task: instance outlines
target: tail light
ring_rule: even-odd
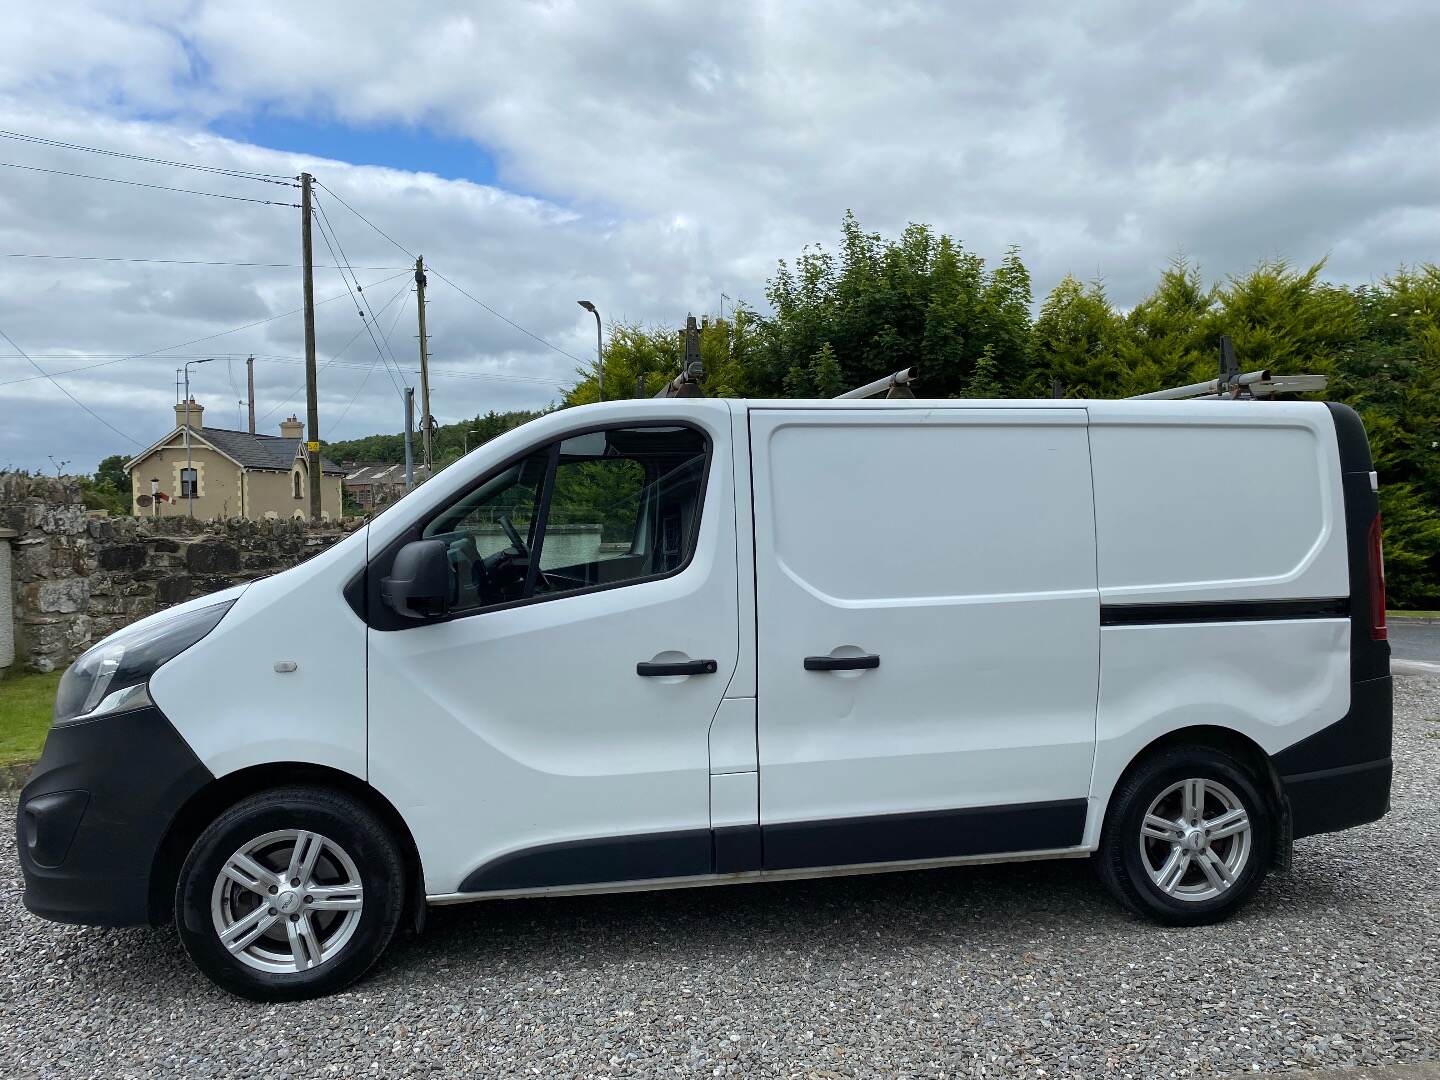
[[[1381,525],[1381,518],[1378,512],[1369,530],[1368,547],[1369,592],[1372,639],[1377,641],[1389,639],[1386,619],[1386,602]]]

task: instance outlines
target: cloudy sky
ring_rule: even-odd
[[[927,221],[991,260],[1018,243],[1042,296],[1065,272],[1104,281],[1115,303],[1133,304],[1176,252],[1189,253],[1212,279],[1275,255],[1305,263],[1328,255],[1330,278],[1355,283],[1440,253],[1440,7],[1431,2],[1087,4],[569,2],[404,4],[9,0],[0,39],[0,131],[248,174],[240,177],[0,137],[0,331],[100,419],[84,411],[0,338],[0,467],[92,469],[101,456],[147,445],[167,430],[176,367],[191,357],[218,359],[191,372],[208,424],[236,427],[246,354],[255,353],[261,431],[303,405],[298,209],[211,195],[296,203],[298,191],[248,176],[285,177],[310,170],[342,256],[316,240],[322,436],[342,439],[401,426],[400,382],[416,378],[415,302],[403,271],[413,251],[434,267],[429,290],[435,415],[444,423],[488,409],[545,405],[593,348],[593,323],[574,301],[591,298],[607,318],[675,323],[734,297],[763,308],[765,277],[808,242],[833,242],[846,207],[882,233]],[[387,355],[383,366],[335,263],[354,264]],[[63,175],[60,171],[210,193],[192,194]]]

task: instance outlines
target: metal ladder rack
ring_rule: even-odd
[[[1269,400],[1283,394],[1324,391],[1328,384],[1328,376],[1310,374],[1274,376],[1266,369],[1240,373],[1232,341],[1227,334],[1220,338],[1220,371],[1217,379],[1131,396],[1134,400]]]

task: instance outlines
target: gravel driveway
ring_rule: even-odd
[[[25,914],[12,848],[0,854],[4,922],[0,946],[0,1076],[160,1076],[641,1075],[1185,1076],[1440,1058],[1440,682],[1398,680],[1395,810],[1378,825],[1299,843],[1293,873],[1272,879],[1256,903],[1228,925],[1185,931],[1162,930],[1119,913],[1080,861],[611,897],[498,903],[436,910],[426,935],[399,940],[373,977],[345,995],[297,1005],[259,1006],[228,998],[191,970],[172,931],[68,929]]]

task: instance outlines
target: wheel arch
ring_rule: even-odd
[[[203,830],[223,812],[243,798],[274,787],[297,784],[307,784],[339,790],[363,802],[391,829],[400,845],[405,866],[405,905],[417,928],[422,922],[425,908],[422,869],[417,846],[409,828],[400,813],[378,790],[358,777],[333,767],[303,762],[277,762],[251,766],[217,778],[192,796],[176,813],[158,847],[150,869],[148,914],[151,925],[164,925],[173,917],[174,894],[183,862]]]
[[[1151,756],[1177,746],[1202,746],[1231,755],[1250,767],[1259,781],[1261,789],[1268,799],[1276,822],[1274,861],[1279,868],[1288,868],[1292,850],[1292,830],[1289,804],[1279,775],[1269,754],[1254,740],[1240,731],[1218,725],[1193,725],[1173,730],[1158,736],[1135,753],[1117,778],[1110,791],[1106,793],[1103,813],[1108,818],[1113,793],[1139,765]]]

